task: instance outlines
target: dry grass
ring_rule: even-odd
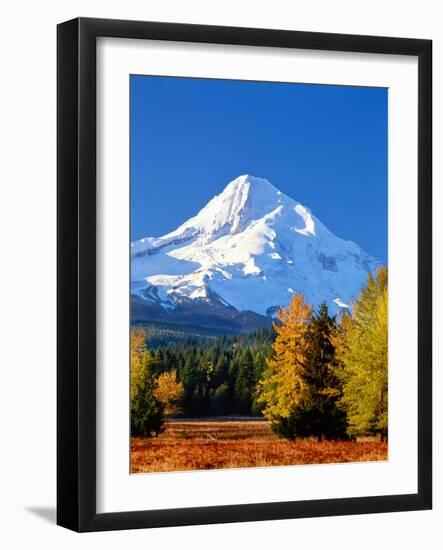
[[[131,439],[131,473],[177,471],[245,467],[282,466],[308,464],[378,461],[387,459],[387,444],[374,439],[367,439],[355,442],[331,441],[318,442],[309,438],[292,442],[278,438],[271,432],[269,423],[264,421],[194,421],[190,422],[170,422],[166,423],[164,432],[156,439],[135,438]]]

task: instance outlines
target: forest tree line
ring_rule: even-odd
[[[387,268],[379,268],[375,275],[369,274],[367,282],[349,312],[345,311],[339,318],[330,314],[324,302],[316,309],[306,302],[303,295],[294,294],[292,302],[279,310],[273,328],[235,337],[221,337],[215,340],[186,341],[163,348],[149,349],[149,336],[143,328],[132,328],[131,334],[131,435],[148,437],[160,433],[165,419],[169,417],[199,417],[232,415],[263,416],[271,421],[272,428],[278,435],[290,439],[312,436],[322,439],[352,438],[361,435],[379,434],[385,440],[387,435]]]

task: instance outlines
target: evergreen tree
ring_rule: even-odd
[[[252,354],[248,347],[241,355],[239,363],[239,369],[235,385],[235,390],[236,400],[238,404],[238,411],[242,414],[250,414],[253,396],[256,383],[255,376],[254,362]]]
[[[235,390],[236,382],[238,376],[239,370],[239,356],[238,352],[234,352],[231,360],[229,365],[228,372],[227,382],[228,390],[231,402],[235,403],[236,399],[236,394]]]
[[[151,359],[145,344],[146,340],[146,335],[143,330],[135,330],[131,332],[131,435],[136,436],[149,437],[160,434],[163,422],[163,406],[156,397],[154,392],[155,388],[155,381],[154,374],[152,370]]]
[[[231,413],[232,407],[231,400],[227,383],[225,382],[220,385],[215,389],[214,393],[211,398],[211,412],[217,416],[222,416]]]
[[[195,347],[190,347],[184,354],[184,366],[180,374],[180,380],[182,383],[184,388],[183,401],[183,409],[188,412],[192,410],[193,404],[193,396],[195,391],[196,391],[199,380],[198,372],[196,362],[197,361]]]
[[[298,436],[315,436],[320,440],[324,439],[343,438],[346,434],[346,415],[338,406],[338,401],[342,395],[341,383],[336,374],[336,369],[338,362],[332,338],[336,330],[336,324],[335,317],[329,316],[327,305],[324,303],[319,306],[318,312],[311,315],[309,326],[306,337],[305,362],[302,374],[305,385],[305,391],[302,402],[293,412],[293,428]]]
[[[158,349],[151,354],[151,369],[154,375],[157,376],[166,370],[166,364],[165,357],[167,350],[163,351],[162,349]]]
[[[141,384],[144,376],[145,366],[142,357],[146,362],[146,359],[143,354],[146,349],[146,345],[147,335],[143,328],[136,328],[131,330],[130,335],[130,375],[131,400],[135,395],[137,389]]]
[[[230,358],[227,352],[222,352],[219,356],[214,370],[213,383],[215,388],[219,387],[222,384],[227,381],[229,369]]]

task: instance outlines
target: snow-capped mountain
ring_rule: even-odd
[[[132,317],[149,320],[169,319],[187,323],[190,319],[200,323],[216,324],[220,318],[239,327],[263,323],[263,316],[268,320],[277,307],[288,304],[294,292],[303,292],[307,301],[315,305],[325,300],[333,312],[348,306],[357,295],[366,280],[368,271],[377,268],[378,262],[353,242],[340,239],[328,230],[307,208],[281,192],[265,179],[243,174],[231,182],[196,215],[168,234],[158,238],[150,237],[131,243],[131,290],[133,298]]]

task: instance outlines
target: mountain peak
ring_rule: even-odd
[[[267,179],[248,174],[244,174],[239,176],[227,184],[226,189],[230,187],[239,187],[246,186],[271,189],[277,192],[278,191]]]
[[[227,229],[232,234],[242,229],[253,220],[260,218],[276,208],[281,204],[284,196],[287,200],[293,201],[285,196],[266,179],[250,175],[244,174],[229,182],[221,193],[217,195],[193,218],[189,221],[195,227],[203,227],[212,233]]]
[[[281,201],[282,193],[271,184],[268,180],[247,174],[243,174],[228,183],[221,193],[208,202],[204,208],[195,216],[179,227],[178,232],[189,228],[193,228],[199,231],[203,238],[209,235],[233,234],[245,228],[252,220],[260,218],[277,208]]]
[[[356,296],[366,280],[368,271],[375,269],[377,262],[361,250],[355,243],[341,240],[332,233],[304,206],[280,191],[264,178],[243,174],[231,181],[196,214],[172,232],[157,238],[149,237],[132,244],[132,292],[145,302],[154,296],[156,303],[168,312],[190,301],[204,302],[217,295],[218,300],[239,311],[251,310],[261,315],[267,315],[271,309],[288,303],[294,291],[303,292],[310,303],[318,304],[325,300],[334,311],[349,304]]]
[[[266,179],[247,174],[239,176],[227,184],[221,195],[231,195],[234,193],[240,193],[249,196],[254,195],[267,196],[268,199],[271,196],[281,195],[280,191]]]

